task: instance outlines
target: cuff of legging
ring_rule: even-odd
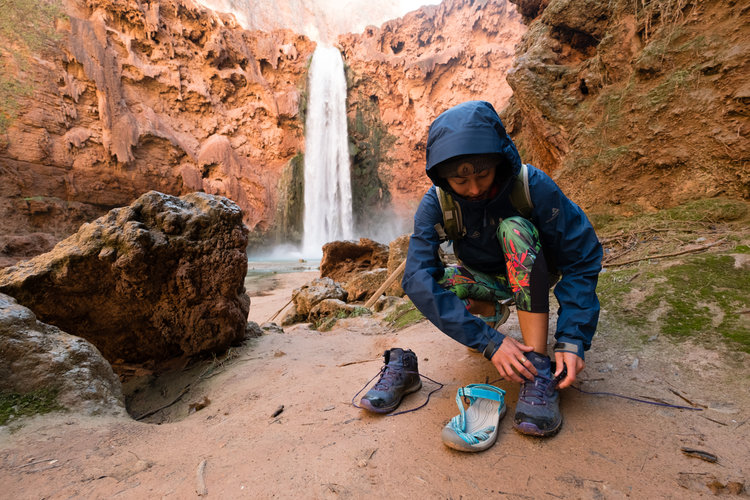
[[[569,339],[562,337],[554,344],[554,349],[555,353],[560,352],[570,352],[574,354],[585,360],[583,342],[579,340],[573,339]]]

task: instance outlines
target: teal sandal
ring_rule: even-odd
[[[477,317],[491,326],[496,329],[507,321],[510,315],[509,305],[513,302],[512,298],[495,302],[495,316],[485,316],[477,315]]]
[[[505,391],[489,384],[470,384],[457,390],[456,401],[460,411],[459,415],[452,418],[442,431],[442,438],[445,445],[451,448],[461,451],[473,452],[484,451],[493,445],[497,438],[499,423],[506,413],[507,408],[504,401]],[[468,408],[464,409],[464,400],[468,404]]]

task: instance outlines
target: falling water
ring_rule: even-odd
[[[322,245],[330,241],[353,238],[352,202],[346,116],[346,84],[342,56],[336,48],[319,44],[313,55],[310,70],[309,93],[306,124],[304,219],[303,256],[316,259],[322,255]]]

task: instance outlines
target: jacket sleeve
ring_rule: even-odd
[[[505,336],[468,312],[463,303],[455,294],[442,288],[436,281],[443,277],[444,267],[439,257],[439,238],[434,226],[442,220],[442,214],[434,187],[433,186],[423,198],[414,217],[414,231],[410,240],[402,286],[408,296],[420,312],[440,330],[462,344],[482,352],[492,340],[497,347],[501,344]]]
[[[532,220],[539,230],[546,256],[551,256],[558,270],[561,274],[561,278],[554,291],[559,304],[558,317],[555,336],[558,341],[575,344],[580,358],[584,357],[584,351],[589,349],[597,326],[600,308],[596,292],[598,277],[601,270],[602,247],[589,220],[581,209],[563,194],[555,182],[541,170],[533,169],[530,173],[529,186],[534,207]]]

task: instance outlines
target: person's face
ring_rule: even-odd
[[[459,167],[456,175],[446,178],[448,183],[455,193],[462,197],[471,201],[477,201],[485,199],[489,196],[490,190],[494,180],[496,172],[496,167],[492,167],[478,172],[476,172],[470,162],[466,162]]]

